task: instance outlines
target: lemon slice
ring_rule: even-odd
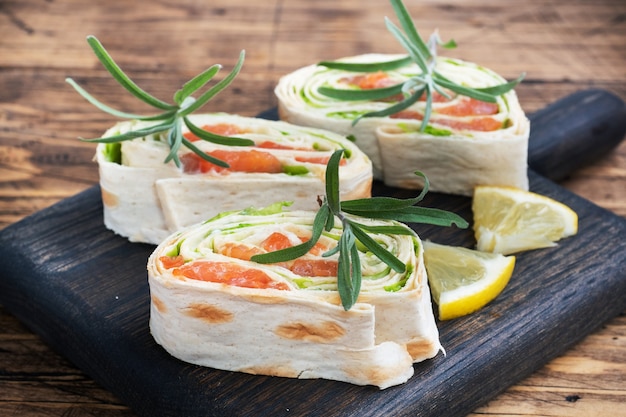
[[[488,186],[479,186],[475,188],[472,204],[474,234],[477,242],[476,249],[481,251],[508,254],[529,250],[555,246],[558,240],[576,234],[578,230],[578,216],[571,208],[555,200],[539,194],[510,187]]]
[[[508,284],[515,265],[515,256],[505,256],[500,254],[488,253],[462,247],[437,244],[429,241],[424,241],[424,260],[431,292],[434,300],[438,307],[438,315],[440,320],[447,320],[463,316],[479,310],[498,296]]]

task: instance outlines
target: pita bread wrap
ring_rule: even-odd
[[[410,189],[423,187],[423,182],[413,174],[417,170],[424,172],[429,178],[432,191],[464,195],[471,195],[476,185],[506,185],[528,190],[527,165],[527,149],[530,125],[513,89],[497,98],[497,104],[487,103],[452,93],[450,99],[435,93],[429,124],[424,131],[420,130],[426,104],[423,99],[405,110],[390,116],[361,118],[354,126],[353,120],[365,113],[382,110],[393,104],[388,100],[371,100],[345,101],[327,96],[319,92],[320,86],[338,89],[361,89],[380,88],[403,82],[422,71],[414,62],[393,70],[359,73],[317,65],[304,67],[282,77],[274,90],[278,100],[279,115],[282,120],[305,126],[318,126],[355,138],[357,144],[372,160],[375,178],[383,180],[387,185]],[[507,82],[503,78],[491,70],[466,61],[438,56],[435,61],[437,72],[455,83],[473,88],[486,88]],[[402,55],[367,54],[339,59],[344,62],[375,63],[396,60]]]
[[[283,211],[281,202],[264,209],[249,209],[225,213],[173,235],[159,245],[151,255],[147,265],[151,297],[150,328],[155,340],[173,356],[187,362],[218,369],[291,378],[322,378],[362,385],[375,385],[382,389],[406,382],[414,373],[412,364],[433,357],[442,350],[433,314],[420,239],[416,234],[402,235],[371,234],[373,238],[407,265],[406,272],[396,273],[370,252],[359,250],[363,274],[361,291],[354,306],[347,311],[343,308],[337,290],[336,266],[337,254],[325,257],[320,254],[336,246],[341,232],[341,223],[337,218],[333,228],[322,236],[311,251],[298,259],[278,264],[260,264],[249,260],[251,255],[299,244],[311,236],[315,211]],[[398,225],[395,221],[359,219],[360,223],[372,225]]]
[[[345,149],[345,158],[339,169],[342,199],[353,199],[371,196],[372,170],[370,160],[356,145],[339,134],[307,127],[301,127],[282,122],[224,114],[189,115],[192,123],[215,133],[254,140],[255,146],[230,146],[199,140],[192,142],[197,147],[222,159],[226,155],[252,155],[250,162],[244,157],[231,159],[231,169],[224,170],[203,160],[186,147],[181,147],[178,153],[181,163],[180,169],[173,161],[163,163],[170,150],[163,133],[110,145],[101,143],[97,147],[96,159],[98,163],[104,208],[104,220],[106,227],[132,241],[158,244],[173,232],[211,217],[221,212],[240,208],[252,204],[263,206],[282,200],[293,201],[293,209],[310,210],[317,209],[316,196],[324,194],[324,179],[327,159],[336,149]],[[104,136],[114,135],[147,126],[147,122],[121,122],[111,128]]]

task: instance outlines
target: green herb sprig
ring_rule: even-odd
[[[393,86],[367,90],[339,89],[323,86],[318,89],[320,93],[329,97],[345,101],[378,100],[389,98],[401,94],[402,100],[382,110],[369,112],[361,115],[353,120],[353,126],[363,117],[383,117],[391,115],[407,108],[414,104],[425,94],[425,110],[420,129],[424,131],[431,117],[432,109],[433,93],[437,92],[447,98],[452,98],[447,90],[482,101],[496,103],[498,96],[503,95],[517,86],[524,79],[525,73],[512,81],[486,88],[472,88],[458,84],[450,80],[437,71],[436,67],[437,45],[448,49],[456,47],[456,43],[452,40],[446,43],[442,42],[437,32],[432,34],[427,44],[420,36],[411,18],[401,0],[391,0],[392,6],[404,32],[394,24],[385,16],[385,21],[388,29],[408,53],[407,57],[390,61],[375,63],[353,63],[337,61],[323,61],[317,64],[329,68],[357,72],[388,71],[402,67],[414,62],[420,68],[421,73]]]
[[[119,111],[101,102],[95,98],[70,78],[65,79],[76,91],[88,101],[103,111],[117,117],[136,120],[161,122],[150,126],[112,136],[89,139],[79,138],[87,142],[106,143],[116,143],[149,135],[166,133],[170,151],[163,163],[174,161],[177,167],[181,165],[178,155],[178,151],[183,145],[205,160],[222,167],[229,168],[228,164],[223,161],[205,153],[184,137],[182,133],[182,127],[183,123],[190,131],[201,139],[215,143],[233,146],[254,146],[254,141],[247,139],[222,136],[206,131],[195,125],[187,118],[190,114],[199,109],[231,83],[240,71],[244,61],[245,51],[241,51],[238,61],[230,73],[220,81],[205,91],[196,99],[191,95],[197,92],[216,76],[222,67],[217,64],[210,67],[187,82],[173,96],[173,104],[165,102],[147,93],[128,77],[115,62],[96,37],[88,36],[87,41],[98,59],[120,85],[141,101],[161,111],[154,115],[140,115]]]
[[[337,246],[321,255],[326,257],[338,253],[338,268],[337,287],[344,309],[348,310],[355,304],[360,292],[362,275],[357,243],[359,242],[396,272],[401,273],[406,272],[406,265],[371,237],[369,233],[379,233],[403,235],[411,235],[415,233],[407,226],[401,224],[395,225],[373,226],[360,223],[358,217],[374,219],[393,220],[410,223],[423,223],[444,226],[456,225],[461,228],[467,228],[469,223],[456,214],[442,210],[416,206],[428,192],[429,184],[425,175],[420,172],[415,172],[425,180],[424,188],[418,196],[410,199],[400,199],[389,197],[375,197],[344,201],[340,201],[339,186],[339,163],[344,150],[336,150],[327,163],[325,196],[320,201],[320,208],[317,212],[312,227],[312,237],[302,244],[272,252],[251,256],[252,261],[265,264],[289,261],[304,255],[317,243],[324,230],[329,231],[334,227],[336,217],[340,219],[343,230]]]

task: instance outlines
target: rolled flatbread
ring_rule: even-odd
[[[374,178],[383,180],[387,185],[411,189],[424,187],[421,178],[414,175],[416,169],[425,173],[430,182],[430,190],[452,194],[471,195],[476,185],[506,185],[528,190],[527,165],[527,152],[530,123],[520,105],[514,89],[498,97],[496,103],[487,103],[452,93],[450,99],[435,93],[430,120],[425,130],[420,132],[426,101],[421,100],[405,110],[390,116],[361,118],[353,127],[352,121],[365,113],[382,110],[393,104],[386,100],[344,101],[326,96],[317,90],[322,86],[340,89],[363,89],[387,87],[404,81],[421,72],[415,63],[394,70],[369,73],[359,73],[313,65],[301,68],[281,78],[275,89],[280,119],[300,125],[325,128],[355,138],[357,145],[373,160]],[[435,69],[445,77],[458,84],[474,88],[490,87],[507,82],[501,76],[488,69],[466,61],[438,56]],[[340,61],[366,63],[390,61],[402,57],[401,55],[368,54],[340,59]]]
[[[307,254],[292,261],[275,264],[260,264],[249,260],[252,255],[295,245],[310,239],[315,212],[283,210],[281,203],[262,209],[248,209],[221,214],[203,223],[178,232],[159,245],[151,255],[147,265],[151,298],[150,327],[154,339],[173,356],[186,362],[218,369],[265,375],[304,379],[319,378],[342,381],[359,385],[374,385],[382,389],[406,382],[414,373],[412,364],[433,357],[442,350],[434,317],[423,259],[423,248],[418,235],[371,234],[373,238],[407,265],[406,272],[397,273],[366,249],[359,249],[362,271],[362,287],[357,301],[351,309],[344,311],[337,289],[337,254],[323,257],[323,253],[336,246],[341,232],[341,223],[337,218],[333,229],[325,233]],[[357,219],[368,225],[398,225],[392,221]]]
[[[154,135],[114,144],[98,144],[96,158],[98,163],[106,227],[131,241],[157,244],[174,232],[223,212],[253,205],[260,207],[282,200],[293,201],[292,209],[313,210],[318,208],[317,196],[325,193],[325,171],[328,158],[336,149],[345,149],[344,158],[339,168],[342,199],[364,198],[371,195],[372,173],[371,161],[354,143],[339,134],[314,128],[296,126],[283,122],[225,114],[207,114],[189,116],[195,125],[224,136],[233,136],[254,140],[255,146],[233,146],[221,145],[197,139],[192,143],[202,150],[230,163],[232,168],[225,170],[206,162],[186,147],[181,147],[178,154],[182,165],[178,168],[173,161],[164,163],[170,149],[163,135]],[[131,121],[119,123],[107,131],[104,137],[146,127],[148,122]],[[187,139],[194,140],[193,136],[186,132]]]

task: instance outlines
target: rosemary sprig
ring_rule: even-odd
[[[338,253],[338,268],[337,287],[344,309],[348,310],[355,304],[360,292],[362,275],[357,241],[365,247],[395,271],[401,273],[406,271],[406,265],[369,235],[371,233],[379,233],[403,235],[411,235],[415,233],[407,226],[400,224],[396,225],[372,226],[359,223],[358,218],[384,219],[410,223],[422,223],[446,226],[456,225],[461,228],[467,228],[469,223],[456,214],[446,211],[414,206],[422,200],[428,191],[429,184],[425,175],[419,172],[415,174],[424,178],[425,184],[419,196],[408,199],[400,199],[389,197],[374,197],[354,200],[340,201],[339,186],[339,164],[343,150],[337,150],[332,155],[327,166],[325,196],[320,201],[320,208],[317,212],[313,222],[311,239],[299,245],[263,254],[252,256],[251,261],[265,264],[289,261],[304,255],[316,244],[324,230],[330,231],[335,223],[335,216],[341,220],[343,230],[337,245],[321,256],[329,256]]]
[[[411,18],[401,0],[391,0],[391,4],[400,23],[402,30],[385,17],[385,22],[388,29],[408,53],[407,57],[390,61],[375,63],[353,63],[337,61],[323,61],[317,64],[329,68],[357,72],[387,71],[403,67],[413,62],[420,68],[421,73],[391,87],[365,90],[339,89],[323,86],[318,89],[320,93],[329,97],[345,101],[378,100],[392,97],[398,94],[402,94],[404,99],[382,110],[369,112],[355,118],[351,124],[355,125],[362,117],[383,117],[388,116],[410,107],[425,94],[425,110],[420,129],[424,131],[429,122],[432,111],[433,93],[437,92],[447,98],[452,98],[447,90],[485,102],[497,102],[497,97],[506,93],[516,87],[526,75],[522,73],[516,80],[485,88],[474,88],[463,86],[448,79],[436,70],[437,45],[448,49],[456,47],[456,43],[452,40],[446,43],[442,42],[437,32],[432,34],[427,43],[420,36]]]
[[[117,117],[136,120],[161,122],[150,126],[112,136],[89,139],[79,138],[87,142],[106,143],[116,143],[155,134],[165,134],[170,151],[163,163],[173,160],[179,168],[181,164],[177,153],[181,146],[185,146],[205,160],[223,167],[230,167],[227,163],[204,152],[183,137],[182,130],[183,123],[193,134],[205,141],[233,146],[251,146],[255,144],[252,140],[218,135],[208,132],[193,124],[188,117],[192,113],[203,106],[232,82],[242,67],[246,51],[241,51],[238,61],[230,73],[220,81],[205,91],[196,99],[191,95],[197,92],[216,76],[221,69],[221,65],[213,65],[184,84],[173,96],[173,105],[165,102],[149,94],[132,81],[115,62],[97,38],[93,36],[88,36],[87,41],[98,59],[120,85],[141,101],[161,111],[154,115],[140,115],[119,111],[99,101],[70,78],[65,79],[75,90],[89,102],[105,112]]]

